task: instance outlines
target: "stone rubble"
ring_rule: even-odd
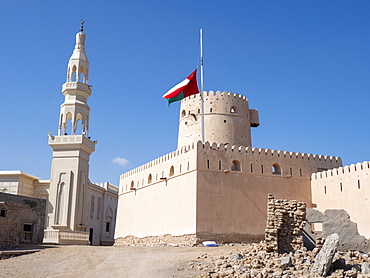
[[[203,254],[191,262],[188,267],[200,274],[192,277],[206,277],[217,278],[224,277],[229,278],[233,277],[248,278],[256,277],[257,278],[278,278],[307,277],[312,278],[325,276],[316,276],[311,274],[319,250],[315,249],[311,251],[307,251],[304,247],[300,250],[295,250],[289,253],[266,252],[266,243],[262,242],[239,247],[241,248],[231,253],[227,253],[214,257],[206,253]],[[337,251],[334,255],[333,262],[328,272],[326,277],[339,278],[353,277],[362,278],[370,278],[369,269],[370,259],[370,253],[362,253],[357,251],[345,253]]]

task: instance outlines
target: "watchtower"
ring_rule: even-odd
[[[204,125],[205,141],[234,145],[251,146],[251,132],[250,127],[255,127],[259,126],[258,110],[253,109],[249,109],[248,99],[242,95],[231,93],[216,91],[204,92]],[[178,143],[178,148],[202,140],[201,135],[202,131],[201,116],[201,98],[199,94],[182,99],[180,113]]]

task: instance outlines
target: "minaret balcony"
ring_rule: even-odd
[[[95,146],[97,143],[97,141],[92,141],[87,137],[83,135],[58,135],[60,136],[49,135],[49,144],[55,152],[56,151],[62,151],[66,152],[76,150],[82,150],[90,155],[91,153],[95,151]],[[72,152],[70,155],[73,156]]]
[[[62,91],[64,95],[69,94],[82,94],[88,97],[91,95],[92,88],[93,87],[85,83],[77,82],[65,82],[62,87]]]

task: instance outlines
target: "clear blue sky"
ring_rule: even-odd
[[[1,93],[0,170],[21,170],[45,179],[49,178],[52,153],[47,143],[47,132],[57,133],[59,106],[64,100],[60,87],[65,81],[68,60],[74,47],[75,37],[81,19],[85,19],[86,49],[90,64],[89,84],[93,86],[93,95],[88,99],[91,108],[90,133],[92,140],[99,140],[90,162],[90,179],[94,182],[108,181],[117,185],[120,174],[176,149],[179,111],[179,102],[169,108],[162,96],[167,90],[187,76],[196,67],[198,60],[199,28],[204,29],[205,90],[218,90],[238,93],[248,97],[251,108],[259,109],[261,126],[252,130],[253,147],[328,155],[341,156],[345,165],[370,160],[369,132],[370,72],[370,1],[206,1],[113,1],[36,1],[0,0],[0,87]],[[117,157],[127,159],[128,163],[124,167],[112,161]]]

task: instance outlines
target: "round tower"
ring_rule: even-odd
[[[204,129],[205,141],[234,145],[251,146],[251,132],[250,127],[255,127],[259,126],[258,111],[254,109],[249,109],[248,99],[242,95],[231,93],[216,91],[218,92],[209,91],[211,92],[204,92]],[[199,93],[186,98],[181,101],[178,142],[178,148],[192,143],[201,140],[202,127],[201,112],[201,98]]]

